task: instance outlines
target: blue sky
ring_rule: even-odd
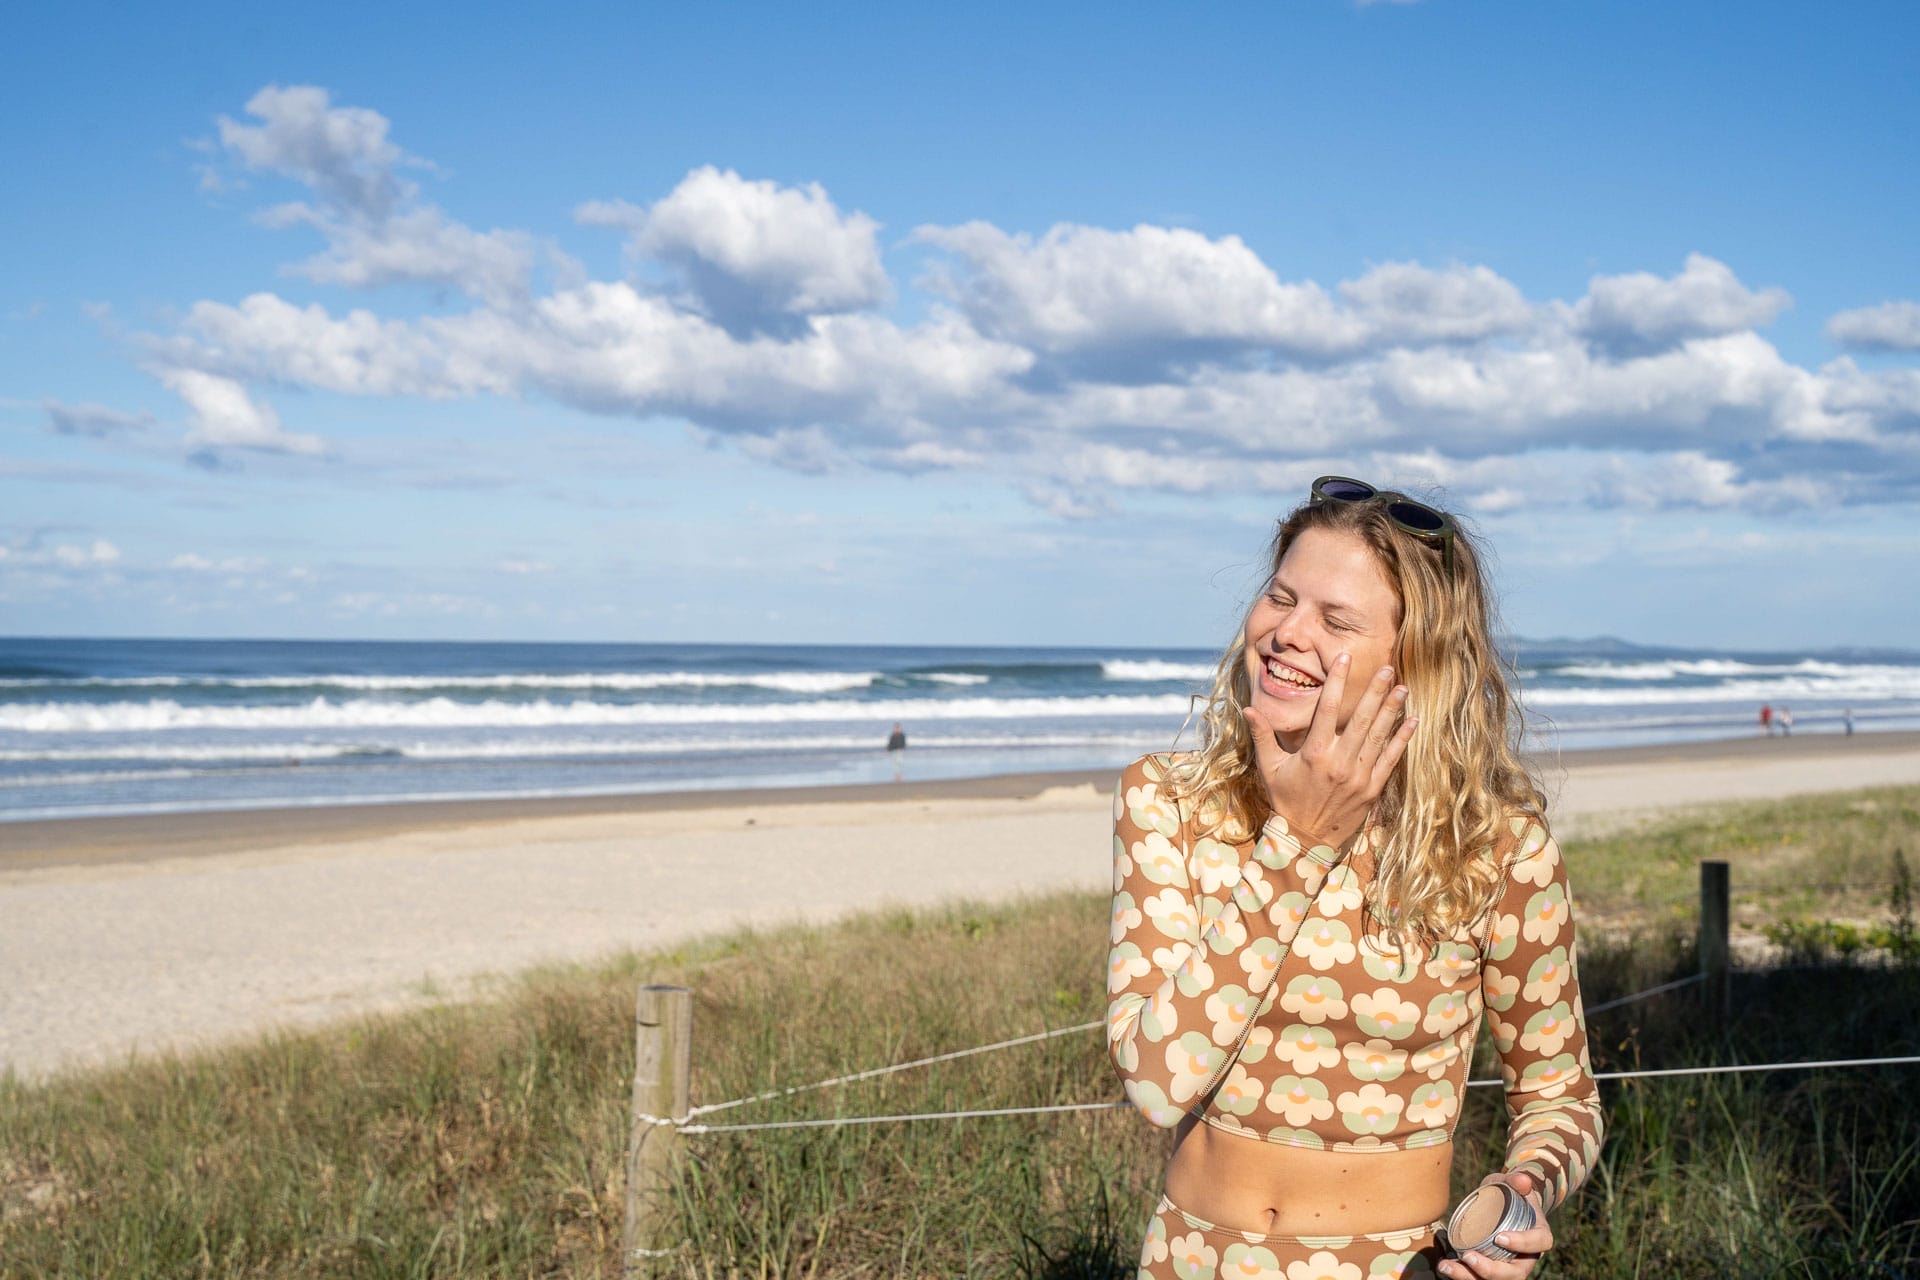
[[[0,22],[0,226],[0,632],[52,634],[1215,645],[1232,627],[1273,522],[1326,470],[1414,488],[1464,512],[1496,548],[1507,619],[1520,632],[1731,646],[1914,645],[1920,622],[1920,244],[1911,233],[1920,104],[1908,63],[1920,21],[1908,6],[1398,3],[1301,0],[1183,12],[1160,6],[838,6],[320,7],[282,15],[251,6],[12,5]]]

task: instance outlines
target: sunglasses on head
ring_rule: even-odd
[[[1454,521],[1447,514],[1394,492],[1382,491],[1363,481],[1341,476],[1321,476],[1312,483],[1310,501],[1313,506],[1328,502],[1360,503],[1378,500],[1385,504],[1385,513],[1396,527],[1443,550],[1446,571],[1450,574],[1453,568]]]

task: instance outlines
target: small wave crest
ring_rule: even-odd
[[[801,722],[934,721],[1180,715],[1186,711],[1188,699],[1180,695],[1099,695],[1087,697],[969,698],[733,705],[573,702],[464,702],[442,697],[410,701],[317,698],[299,705],[231,706],[185,705],[170,699],[102,704],[53,703],[0,706],[0,730],[33,733],[101,733],[215,729],[282,730],[429,727],[459,728],[621,725],[775,724]]]
[[[1108,680],[1142,682],[1210,682],[1216,668],[1211,663],[1186,663],[1148,659],[1115,659],[1101,662],[1102,675]]]
[[[151,688],[207,690],[234,689],[282,690],[331,689],[371,692],[429,692],[437,690],[513,690],[640,691],[670,689],[751,688],[798,694],[820,694],[870,688],[882,678],[879,672],[785,671],[746,673],[675,671],[547,674],[515,673],[441,676],[324,674],[252,677],[166,676],[60,678],[45,677],[0,679],[0,688],[82,689]]]
[[[1920,700],[1920,670],[1909,670],[1905,676],[1892,678],[1869,675],[1829,679],[1787,676],[1733,680],[1706,686],[1691,686],[1526,688],[1522,701],[1528,707],[1687,705],[1722,703],[1751,704],[1797,700],[1831,702],[1892,703],[1897,704]]]
[[[1535,669],[1531,675],[1629,682],[1662,682],[1685,678],[1743,679],[1767,676],[1801,676],[1834,679],[1920,679],[1920,668],[1885,664],[1851,664],[1809,659],[1779,665],[1724,659],[1674,660],[1661,661],[1572,663]]]

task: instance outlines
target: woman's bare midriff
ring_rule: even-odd
[[[1449,1208],[1450,1143],[1420,1148],[1351,1153],[1284,1146],[1214,1128],[1189,1115],[1176,1132],[1176,1147],[1165,1179],[1165,1196],[1183,1210],[1225,1229],[1292,1236],[1369,1234],[1425,1225],[1443,1217]]]

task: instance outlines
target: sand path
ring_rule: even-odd
[[[820,920],[875,906],[1107,886],[1110,800],[1089,782],[1020,795],[934,794],[907,799],[665,806],[507,817],[494,805],[480,821],[437,820],[416,830],[390,811],[361,831],[334,829],[315,839],[310,814],[230,818],[244,834],[200,852],[139,835],[153,820],[113,820],[119,842],[93,840],[102,823],[14,827],[0,826],[0,1064],[29,1077],[70,1066],[469,993],[528,966],[658,947],[741,925]],[[1620,813],[1683,804],[1920,781],[1920,737],[1835,739],[1599,753],[1570,764],[1556,786],[1555,821],[1563,831]],[[48,853],[68,829],[75,846]],[[201,816],[202,829],[219,829],[221,817]]]

